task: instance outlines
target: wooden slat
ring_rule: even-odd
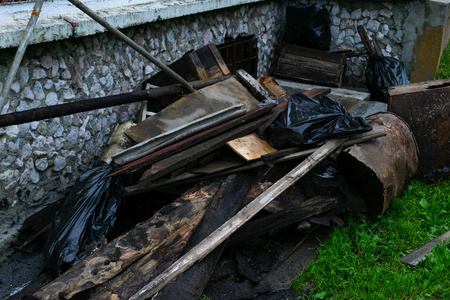
[[[258,159],[262,156],[267,154],[272,153],[277,151],[277,149],[273,148],[268,142],[259,138],[257,134],[253,133],[230,141],[226,143],[230,148],[247,161]]]
[[[322,70],[323,72],[336,73],[336,71],[339,67],[341,63],[341,56],[339,61],[335,62],[331,62],[323,60],[312,58],[302,56],[288,53],[287,53],[279,60],[283,63],[292,65],[302,67],[313,69]]]
[[[227,66],[219,52],[216,46],[212,44],[211,44],[207,46],[210,49],[211,53],[215,60],[216,60],[217,64],[222,72],[223,75],[221,76],[225,76],[231,74]]]
[[[338,87],[335,74],[323,73],[317,72],[317,70],[313,70],[305,68],[299,68],[299,67],[282,64],[280,64],[277,71],[275,73],[276,76],[295,79],[296,80],[312,83],[335,87]]]
[[[196,71],[197,75],[197,76],[200,80],[204,80],[209,78],[209,77],[198,56],[196,52],[189,52],[188,55],[193,66]]]
[[[290,44],[286,44],[284,50],[284,54],[295,54],[297,55],[311,58],[330,62],[339,63],[340,60],[343,54],[341,54],[330,52],[314,49],[299,46]]]
[[[236,74],[243,84],[252,91],[255,96],[261,100],[270,99],[272,98],[271,94],[255,79],[248,73],[244,70],[241,69],[236,71]]]

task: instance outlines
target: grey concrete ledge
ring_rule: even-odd
[[[104,18],[114,27],[123,28],[200,13],[214,10],[263,1],[265,0],[148,0],[127,0],[125,6],[121,0],[106,1],[102,0],[86,0],[85,4]],[[106,30],[66,0],[51,0],[45,2],[30,43],[35,44],[74,37],[86,36],[105,31]],[[17,47],[21,40],[35,3],[19,3],[0,4],[0,49],[6,48]]]

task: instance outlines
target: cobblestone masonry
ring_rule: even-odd
[[[101,109],[95,111],[14,126],[0,129],[0,249],[13,240],[25,218],[50,203],[62,197],[66,188],[71,186],[79,176],[93,166],[119,123],[134,119],[140,104],[130,104],[124,106]],[[157,72],[154,66],[133,50],[108,33],[87,37],[30,46],[10,92],[11,103],[8,111],[20,111],[42,106],[47,106],[78,100],[128,92],[134,89],[140,81]],[[209,43],[222,44],[226,36],[236,37],[240,34],[246,35],[255,34],[258,38],[259,60],[258,75],[266,75],[276,58],[276,53],[279,48],[283,30],[285,2],[268,1],[261,3],[243,6],[153,23],[124,30],[126,34],[161,60],[169,63],[181,57],[186,51],[199,48]],[[409,1],[403,5],[393,5],[387,2],[346,2],[322,1],[331,13],[332,49],[363,49],[362,44],[356,30],[356,25],[365,25],[370,36],[376,35],[386,55],[398,57],[402,54],[401,44],[404,38],[405,15],[412,6],[422,3],[418,1]],[[351,84],[360,84],[364,82],[365,57],[350,58],[346,74],[347,82]],[[0,87],[7,74],[15,49],[0,50]],[[288,4],[296,4],[304,1],[292,1]]]

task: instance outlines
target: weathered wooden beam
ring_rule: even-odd
[[[250,203],[232,218],[226,222],[171,266],[144,287],[129,299],[132,300],[145,299],[152,296],[174,278],[185,271],[197,261],[203,258],[218,246],[234,232],[260,211],[266,205],[293,184],[321,161],[327,157],[342,145],[346,141],[345,139],[339,140],[334,139],[327,142],[315,152],[296,167]]]
[[[76,294],[83,291],[106,282],[124,270],[140,258],[149,253],[156,253],[163,250],[159,247],[169,246],[161,242],[165,240],[170,240],[176,243],[185,243],[188,238],[203,216],[206,208],[220,187],[219,182],[212,182],[208,184],[196,186],[175,201],[162,209],[149,220],[139,224],[126,234],[115,239],[74,266],[66,272],[36,292],[33,296],[39,299],[46,300],[69,299]]]
[[[259,82],[244,70],[241,69],[236,71],[237,76],[244,85],[245,86],[250,89],[255,96],[261,100],[270,99],[274,98],[273,97]]]

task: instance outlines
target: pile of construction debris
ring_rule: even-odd
[[[38,299],[69,299],[73,297],[96,299],[146,299],[152,297],[171,300],[174,292],[191,299],[202,293],[225,247],[258,238],[296,226],[305,232],[310,232],[314,223],[344,225],[339,215],[346,210],[355,210],[376,219],[381,216],[412,178],[418,168],[418,154],[413,135],[407,125],[398,117],[390,113],[379,113],[365,119],[373,130],[350,137],[325,139],[320,147],[309,145],[275,149],[266,139],[266,131],[285,111],[291,97],[273,78],[266,76],[257,80],[241,70],[232,76],[212,45],[186,55],[175,64],[189,66],[184,77],[200,80],[204,87],[186,95],[172,93],[143,105],[140,123],[122,125],[102,159],[119,166],[105,178],[123,177],[125,184],[123,197],[128,198],[143,195],[151,201],[152,192],[185,189],[183,194],[129,231],[110,241],[88,246],[90,254],[32,295]],[[156,87],[169,80],[160,74],[142,83],[147,94],[166,88]],[[254,283],[265,277],[248,271],[248,260],[240,254],[239,264],[243,274]],[[303,92],[306,96],[317,99],[329,93],[329,89],[314,89]]]

